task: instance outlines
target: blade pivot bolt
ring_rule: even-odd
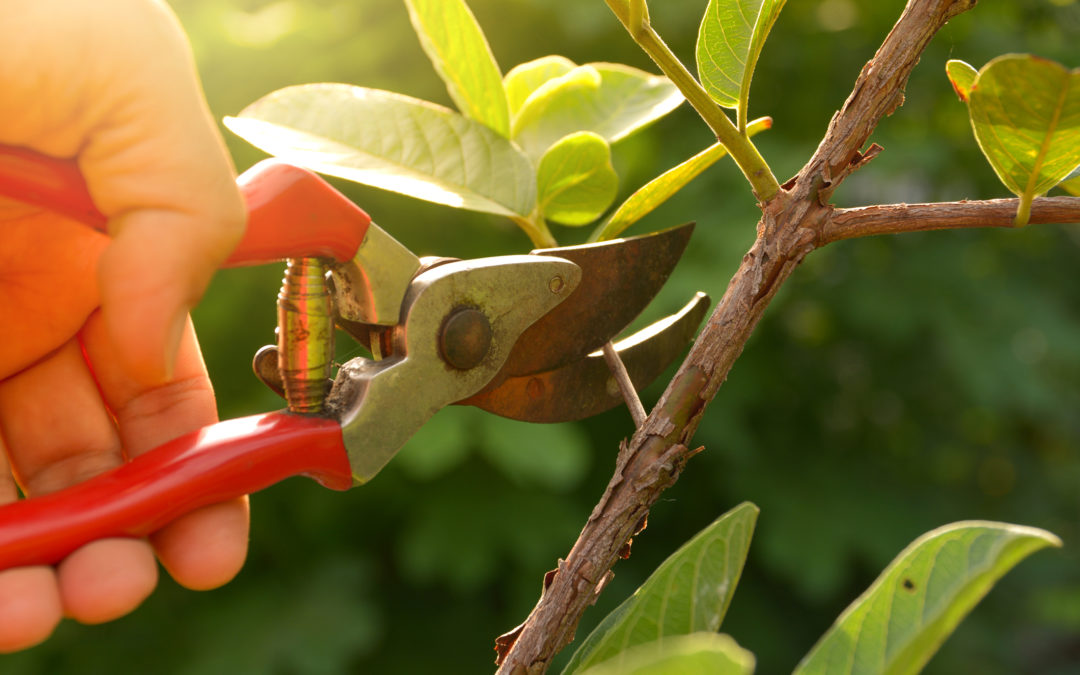
[[[462,370],[468,370],[480,364],[488,354],[492,339],[492,331],[490,323],[484,313],[477,309],[469,307],[462,307],[453,311],[444,322],[440,337],[440,349],[443,359],[452,367]]]
[[[560,294],[565,287],[565,280],[560,276],[556,275],[549,280],[549,289],[552,293],[557,295]]]

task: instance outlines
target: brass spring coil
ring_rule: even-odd
[[[300,413],[320,413],[323,409],[330,381],[333,353],[334,324],[330,293],[326,283],[324,266],[319,259],[309,258],[288,259],[282,286],[277,299],[278,319],[278,363],[289,410]]]

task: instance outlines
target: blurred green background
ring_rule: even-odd
[[[840,612],[912,538],[936,526],[962,519],[996,519],[1048,528],[1066,540],[1065,550],[1040,553],[1006,577],[930,663],[927,673],[1079,673],[1080,661],[1080,227],[1034,226],[1022,231],[941,232],[839,243],[811,255],[774,302],[707,414],[695,440],[706,447],[650,515],[650,525],[578,631],[581,638],[683,541],[734,504],[750,499],[762,508],[756,539],[724,630],[758,655],[758,673],[787,673]],[[95,673],[241,674],[476,673],[492,671],[493,638],[523,620],[538,595],[542,576],[568,550],[609,476],[619,440],[632,431],[628,413],[618,409],[581,425],[531,426],[458,407],[441,412],[371,485],[335,494],[297,478],[253,497],[251,558],[238,579],[220,591],[188,592],[167,580],[138,612],[99,628],[65,623],[46,645],[0,659],[4,675]],[[447,94],[420,49],[400,0],[172,0],[193,44],[211,107],[219,118],[284,85],[336,80],[396,91],[450,105]],[[905,104],[872,137],[886,151],[835,193],[840,205],[1008,196],[978,152],[965,113],[944,76],[945,59],[959,57],[978,67],[1002,52],[1030,52],[1079,67],[1080,5],[1070,0],[986,1],[942,30],[913,74]],[[756,140],[782,182],[793,174],[815,148],[829,119],[905,4],[900,0],[791,0],[779,20],[757,69],[750,114],[774,116],[775,126]],[[697,220],[695,242],[645,320],[674,310],[699,289],[719,298],[753,235],[758,211],[734,165],[724,160],[630,233]],[[617,61],[655,70],[600,0],[470,0],[503,69],[554,52],[578,61]],[[195,315],[224,418],[274,409],[281,403],[250,376],[250,354],[272,337],[279,268],[222,271]],[[338,183],[390,232],[419,253],[469,257],[526,251],[529,241],[510,223]],[[710,143],[709,131],[685,105],[650,129],[614,147],[622,196]],[[691,65],[697,25],[706,0],[654,0],[652,23]],[[240,170],[262,157],[240,140],[228,138]],[[575,243],[589,230],[556,229],[561,242]],[[645,393],[647,405],[660,394],[656,385]],[[359,353],[344,343],[342,360]]]

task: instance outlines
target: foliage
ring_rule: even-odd
[[[342,85],[315,84],[292,87],[267,95],[226,122],[231,130],[267,152],[311,169],[440,204],[510,217],[527,233],[536,247],[556,246],[546,220],[577,227],[595,221],[611,205],[617,191],[617,175],[611,163],[609,144],[628,136],[674,109],[683,99],[671,82],[631,67],[608,63],[575,64],[562,56],[547,56],[515,67],[503,78],[477,21],[463,0],[407,0],[410,17],[420,42],[461,113],[389,92]]]
[[[732,638],[712,632],[697,632],[667,638],[631,647],[618,658],[614,658],[583,671],[581,675],[748,675],[754,671],[754,656],[738,646]]]
[[[737,109],[740,131],[745,130],[750,84],[766,38],[787,0],[710,0],[700,27],[696,52],[699,77],[708,94],[723,107]]]
[[[795,670],[795,675],[838,673],[918,673],[964,617],[1002,575],[1031,553],[1046,546],[1061,546],[1060,539],[1046,531],[990,522],[963,522],[940,528],[921,537],[900,553],[869,589],[849,607]]]
[[[695,437],[706,449],[650,515],[651,523],[579,629],[581,637],[629,595],[664,558],[732,504],[751,498],[764,514],[723,629],[757,656],[757,673],[786,673],[911,538],[944,522],[980,518],[1036,524],[1075,541],[1080,395],[1080,286],[1067,282],[1080,242],[1074,225],[1008,232],[952,232],[847,242],[813,253],[770,308]],[[485,672],[490,670],[490,638],[516,624],[535,602],[542,575],[574,538],[608,476],[617,438],[630,430],[625,412],[610,413],[583,424],[529,427],[461,408],[442,411],[375,482],[346,494],[328,493],[298,480],[253,497],[252,555],[240,578],[222,590],[198,595],[167,585],[132,617],[97,628],[66,624],[46,646],[0,659],[3,673]],[[408,13],[399,0],[275,2],[252,0],[176,0],[175,6],[191,36],[214,113],[232,115],[265,92],[304,82],[332,80],[406,92],[412,98],[454,105],[415,43]],[[1074,27],[1080,26],[1080,4],[1040,1],[988,3],[953,21],[930,47],[907,88],[907,103],[881,125],[873,138],[887,149],[835,194],[840,205],[1001,196],[1001,186],[971,139],[971,126],[939,69],[952,55],[987,64],[1006,46],[1075,65]],[[782,179],[797,169],[903,4],[817,0],[787,4],[758,63],[753,106],[776,120],[759,145]],[[1054,555],[1036,556],[1003,579],[927,666],[925,673],[1068,673],[1079,627],[1080,558],[1073,545]],[[629,229],[630,234],[692,219],[699,221],[694,244],[657,302],[653,317],[681,306],[687,293],[703,288],[718,298],[752,236],[758,213],[739,173],[722,161]],[[470,0],[500,60],[523,64],[556,50],[581,63],[612,61],[653,68],[602,4],[577,0]],[[271,340],[278,269],[247,269],[220,273],[195,316],[224,417],[267,410],[280,404],[251,380],[248,363],[254,347]],[[523,237],[502,221],[337,182],[398,239],[419,252],[467,257],[521,251]],[[675,167],[715,141],[685,106],[612,147],[612,163],[622,180],[617,202],[663,167]],[[652,19],[675,49],[694,44],[704,0],[693,7],[654,2]],[[240,169],[257,159],[256,151],[229,139]]]
[[[968,103],[973,130],[980,147],[1004,185],[1021,199],[1015,224],[1025,226],[1029,217],[1032,198],[1043,195],[1073,174],[1080,166],[1080,69],[1070,71],[1058,63],[1028,55],[1007,55],[993,59],[976,73],[971,66],[955,60],[946,65],[950,78],[961,99]]]
[[[567,675],[585,671],[595,664],[604,663],[616,668],[628,656],[627,650],[637,645],[663,640],[672,636],[718,631],[738,583],[749,547],[758,511],[752,504],[744,503],[718,519],[685,544],[658,567],[635,593],[606,617],[578,648],[564,671]]]

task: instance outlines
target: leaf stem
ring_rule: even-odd
[[[553,248],[558,246],[558,243],[552,234],[543,217],[537,213],[533,213],[529,217],[519,216],[511,219],[524,231],[531,241],[534,247],[539,248]]]
[[[1030,221],[1033,196],[1030,192],[1026,192],[1020,196],[1017,210],[1013,225],[1017,227],[1023,227]]]
[[[736,127],[718,104],[714,102],[697,80],[666,44],[649,23],[647,7],[644,0],[605,0],[607,5],[626,28],[634,40],[671,80],[728,151],[750,183],[754,193],[760,202],[767,202],[779,192],[780,186],[771,169],[749,138]]]

